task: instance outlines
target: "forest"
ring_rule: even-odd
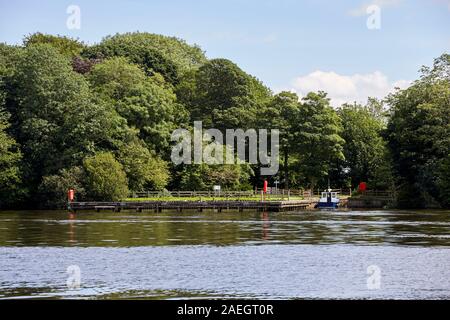
[[[136,32],[106,36],[99,44],[88,45],[77,39],[39,33],[25,36],[22,45],[0,44],[0,208],[51,208],[64,206],[68,188],[75,188],[77,200],[118,200],[126,197],[132,192],[147,190],[212,190],[213,185],[221,185],[224,190],[249,190],[262,186],[263,180],[268,179],[271,186],[277,179],[281,188],[290,189],[326,188],[329,179],[333,188],[356,188],[360,182],[366,182],[370,190],[392,190],[397,196],[396,206],[400,208],[450,207],[450,54],[445,53],[435,59],[432,65],[422,67],[418,78],[407,89],[399,89],[382,99],[369,98],[365,105],[353,103],[333,108],[325,91],[311,92],[302,97],[290,92],[274,93],[263,83],[228,59],[209,59],[201,48],[177,38],[147,33]],[[206,164],[176,165],[171,162],[172,132],[180,127],[192,131],[193,121],[202,121],[204,127],[222,130],[240,128],[244,130],[252,128],[280,129],[280,170],[276,176],[261,176],[257,164],[238,164],[210,165]]]

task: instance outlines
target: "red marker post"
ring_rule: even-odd
[[[366,182],[361,182],[358,187],[358,190],[363,193],[367,190],[367,186]]]
[[[75,190],[73,189],[69,189],[67,193],[68,197],[68,201],[71,202],[75,201],[74,200]]]
[[[262,197],[264,202],[265,200],[265,194],[267,193],[268,187],[268,181],[266,180],[264,180],[263,188]]]

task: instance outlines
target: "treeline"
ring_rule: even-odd
[[[98,44],[89,46],[70,38],[37,33],[26,37],[22,46],[0,45],[0,207],[63,206],[68,188],[77,189],[77,199],[114,200],[126,197],[131,191],[152,190],[206,190],[217,184],[228,190],[251,189],[263,183],[257,165],[173,165],[170,160],[172,131],[178,128],[192,129],[193,121],[202,120],[205,128],[227,129],[272,128],[280,130],[280,173],[270,178],[271,184],[277,179],[284,188],[325,188],[329,178],[333,187],[354,188],[364,180],[371,189],[389,189],[398,191],[398,205],[402,207],[450,206],[450,55],[445,54],[436,59],[432,67],[422,69],[420,78],[405,90],[399,90],[382,100],[370,99],[366,105],[346,104],[337,109],[332,108],[325,92],[312,92],[301,99],[294,93],[286,92],[274,94],[261,82],[227,59],[208,59],[199,47],[189,45],[180,39],[147,33],[127,33],[106,37]]]

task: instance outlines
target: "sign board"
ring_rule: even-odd
[[[213,188],[214,191],[220,191],[221,190],[221,186],[219,185],[214,185]]]

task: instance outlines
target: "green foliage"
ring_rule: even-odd
[[[117,34],[113,36],[107,37],[98,45],[87,48],[82,54],[89,58],[108,58],[120,56],[128,58],[132,62],[138,64],[145,70],[148,75],[159,73],[163,75],[166,81],[172,84],[177,84],[181,75],[191,69],[195,68],[204,63],[206,59],[202,51],[196,46],[191,46],[187,44],[182,40],[172,37],[168,37],[147,33],[136,33]]]
[[[57,49],[59,53],[70,58],[72,58],[79,55],[85,47],[83,43],[78,40],[63,36],[58,35],[58,36],[40,33],[29,34],[31,35],[26,36],[23,42],[25,47],[26,47],[38,44],[48,44]]]
[[[68,60],[49,45],[33,45],[26,49],[19,62],[13,78],[14,89],[11,102],[7,107],[13,115],[13,131],[22,148],[28,167],[30,183],[38,183],[42,176],[54,174],[63,168],[79,164],[86,154],[95,151],[96,147],[106,143],[115,134],[120,121],[103,105],[96,103],[90,92],[88,84],[84,78],[73,71]]]
[[[400,206],[417,206],[409,199],[413,199],[422,204],[432,204],[440,198],[442,204],[448,203],[447,199],[441,199],[442,194],[439,190],[447,190],[445,179],[438,180],[440,168],[445,167],[446,158],[450,149],[450,116],[449,112],[450,102],[450,55],[444,55],[436,60],[433,68],[423,68],[423,76],[407,89],[399,91],[389,96],[388,101],[393,111],[389,120],[387,134],[388,144],[393,157],[395,171],[399,188],[404,189],[399,200]]]
[[[263,128],[272,129],[278,129],[280,134],[280,149],[284,158],[283,170],[284,172],[284,186],[287,190],[289,187],[289,157],[292,153],[292,147],[296,142],[296,132],[294,129],[297,119],[299,115],[300,105],[298,96],[294,93],[288,92],[281,92],[273,97],[261,114],[259,122]]]
[[[257,114],[260,109],[270,98],[270,91],[259,82],[258,80],[242,71],[239,67],[230,61],[225,59],[213,59],[204,64],[195,74],[195,76],[188,76],[183,80],[188,81],[195,81],[191,86],[184,83],[180,85],[180,92],[178,95],[183,103],[187,105],[191,113],[191,120],[200,120],[204,122],[204,126],[220,129],[233,128],[254,128],[256,123]],[[186,94],[186,99],[180,94],[181,93]]]
[[[450,154],[449,154],[443,159],[442,160],[438,170],[438,177],[437,182],[439,189],[439,197],[442,204],[444,206],[448,208],[450,207]]]
[[[85,199],[87,195],[83,184],[85,180],[85,172],[83,168],[77,166],[66,169],[61,169],[57,174],[43,177],[42,181],[39,187],[39,193],[41,204],[44,207],[54,208],[52,207],[64,208],[67,203],[67,193],[69,189],[75,189],[75,200],[79,201]]]
[[[252,174],[251,168],[247,165],[230,164],[220,165],[195,164],[186,166],[185,167],[181,174],[180,190],[212,190],[214,185],[221,185],[223,190],[240,190],[251,189],[251,187],[246,183]]]
[[[389,162],[386,155],[385,144],[380,134],[384,128],[384,124],[372,111],[368,106],[363,106],[355,104],[351,105],[345,104],[338,111],[343,126],[342,137],[346,142],[344,146],[344,153],[345,159],[341,164],[341,172],[344,176],[348,176],[351,181],[351,186],[355,187],[361,182],[374,181],[378,187],[383,189],[390,187],[389,181],[380,181],[383,174],[383,170],[389,170]],[[368,187],[375,190],[374,185]],[[384,182],[385,186],[382,186],[382,182]],[[385,178],[390,179],[387,175]],[[377,174],[377,179],[374,179]]]
[[[18,195],[21,182],[21,177],[20,162],[22,158],[22,155],[16,142],[6,131],[9,126],[7,114],[2,109],[0,104],[0,208],[10,204],[14,202],[14,197]]]
[[[94,200],[107,201],[117,201],[127,197],[129,192],[127,177],[122,165],[117,161],[112,153],[106,152],[102,152],[92,156],[88,157],[83,161],[83,165],[86,172],[86,189],[88,192],[88,197]]]
[[[280,179],[285,187],[325,187],[328,177],[334,187],[348,187],[367,180],[370,189],[387,189],[397,185],[399,206],[450,205],[450,124],[448,111],[450,104],[450,55],[446,54],[437,59],[432,67],[423,67],[421,78],[409,88],[392,94],[385,100],[369,99],[367,105],[344,105],[336,111],[330,105],[325,92],[309,93],[300,102],[297,95],[286,91],[275,95],[257,79],[226,59],[207,59],[200,49],[176,38],[137,32],[107,37],[97,45],[87,46],[77,40],[38,33],[26,37],[23,46],[0,45],[0,206],[19,204],[37,199],[42,206],[60,206],[65,204],[67,188],[76,188],[78,199],[117,200],[128,196],[128,187],[133,191],[170,189],[211,190],[213,185],[220,184],[223,189],[234,190],[250,189],[260,181],[253,171],[259,165],[187,165],[169,167],[172,130],[179,128],[189,128],[193,120],[202,120],[205,128],[279,129],[283,173],[269,179]]]
[[[129,186],[132,191],[153,190],[162,190],[167,185],[169,178],[169,172],[167,163],[151,153],[145,146],[138,142],[131,142],[133,143],[123,145],[118,152],[118,160],[123,166],[125,172],[126,172]]]
[[[88,77],[94,91],[109,105],[114,106],[117,113],[127,120],[128,125],[138,129],[140,138],[144,140],[149,148],[164,155],[169,153],[170,135],[174,129],[184,126],[189,114],[181,105],[176,102],[176,97],[170,88],[166,88],[164,79],[156,75],[149,78],[137,65],[128,63],[125,58],[118,57],[106,60],[102,63],[96,65]]]
[[[302,101],[294,129],[296,133],[296,143],[295,147],[299,155],[299,169],[313,188],[320,179],[324,178],[329,174],[332,164],[339,160],[344,160],[343,147],[345,142],[340,135],[342,129],[342,125],[339,117],[329,104],[329,100],[323,91],[318,93],[309,93]]]

